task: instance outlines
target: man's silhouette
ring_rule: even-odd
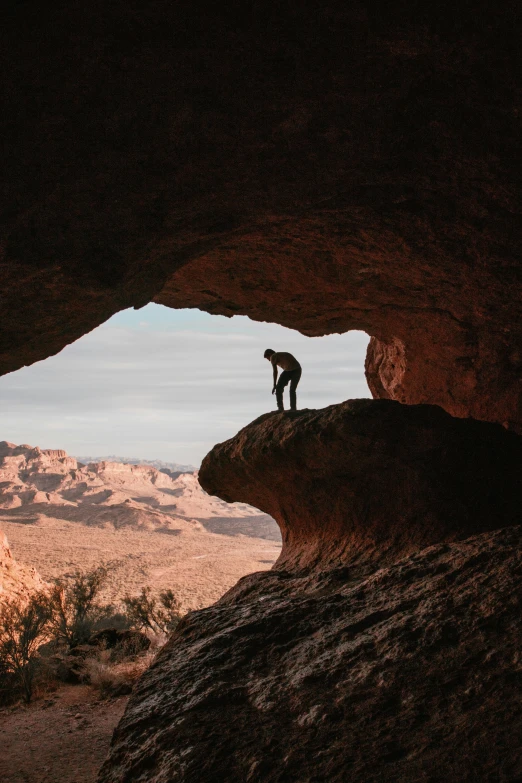
[[[290,383],[290,406],[291,410],[296,410],[296,388],[301,377],[302,369],[299,363],[292,354],[285,352],[276,352],[271,349],[267,349],[264,353],[264,357],[271,362],[273,369],[273,385],[272,394],[276,394],[278,410],[284,411],[283,396],[283,391],[287,384]],[[279,366],[282,370],[279,380],[277,380]]]

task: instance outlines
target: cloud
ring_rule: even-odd
[[[262,357],[266,347],[293,352],[303,365],[303,375],[298,391],[298,407],[318,408],[353,397],[370,396],[364,377],[363,368],[368,336],[360,332],[311,339],[274,324],[256,323],[244,317],[225,318],[192,311],[177,311],[151,304],[138,313],[132,310],[119,314],[54,357],[0,378],[0,439],[66,449],[71,453],[107,453],[198,463],[215,442],[226,439],[262,413],[275,407],[271,391],[271,365]]]

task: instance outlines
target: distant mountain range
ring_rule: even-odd
[[[74,458],[79,462],[84,464],[104,462],[114,462],[126,464],[143,465],[150,466],[160,470],[166,469],[175,473],[192,473],[197,470],[196,466],[164,461],[158,459],[150,460],[133,457],[124,457],[113,455],[107,456],[75,456]]]
[[[281,535],[275,519],[244,503],[229,503],[208,494],[200,487],[194,467],[161,461],[123,460],[117,457],[81,457],[79,462],[64,451],[0,441],[0,527],[10,540],[15,557],[0,531],[0,601],[7,596],[21,594],[42,584],[37,573],[46,581],[78,567],[86,568],[103,563],[112,563],[106,589],[108,600],[115,601],[127,590],[137,591],[146,583],[155,590],[176,589],[187,608],[199,608],[216,600],[242,576],[255,570],[264,570],[273,564],[280,553]]]
[[[95,526],[140,529],[208,532],[235,536],[240,535],[280,541],[279,527],[271,517],[244,503],[229,504],[217,497],[208,495],[199,485],[195,468],[159,460],[134,463],[129,457],[124,461],[116,457],[71,457],[63,450],[42,449],[25,444],[19,446],[3,440],[0,444],[0,517],[25,521],[26,514]]]

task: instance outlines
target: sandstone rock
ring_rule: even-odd
[[[0,30],[2,52],[10,71],[9,89],[3,92],[0,114],[5,118],[2,207],[0,372],[7,372],[56,352],[121,309],[151,302],[279,322],[312,335],[364,328],[372,337],[366,368],[373,394],[407,403],[437,403],[453,414],[520,426],[521,167],[519,114],[520,16],[517,3],[431,3],[328,0],[325,4],[259,1],[251,14],[243,4],[173,3],[114,0],[109,7],[84,0],[58,0],[50,6],[35,0],[29,14],[25,4],[11,4]]]
[[[46,585],[36,570],[36,569],[17,562],[13,557],[5,534],[0,529],[0,602],[13,598],[27,598],[31,593],[42,589]]]
[[[520,631],[522,558],[520,516],[520,473],[522,438],[497,425],[453,418],[435,406],[405,406],[389,401],[356,400],[316,411],[266,414],[206,456],[199,474],[203,486],[225,498],[252,502],[274,515],[283,530],[284,549],[272,571],[245,577],[214,606],[186,617],[137,687],[114,739],[111,753],[100,774],[100,783],[121,783],[142,778],[150,783],[273,783],[325,781],[332,783],[451,781],[512,783],[522,775],[522,733]]]
[[[522,529],[516,526],[454,543],[437,544],[376,572],[367,579],[351,581],[344,570],[338,568],[311,581],[278,570],[244,578],[238,588],[213,607],[188,615],[137,687],[113,739],[112,751],[99,776],[100,783],[128,783],[135,780],[160,783],[282,783],[288,781],[342,783],[452,781],[467,783],[512,783],[522,777],[521,630]]]
[[[203,461],[198,477],[204,489],[225,499],[251,503],[276,519],[283,535],[283,549],[275,568],[290,570],[313,567],[321,569],[342,565],[359,566],[389,563],[406,554],[438,542],[465,538],[472,534],[520,522],[522,505],[522,438],[496,425],[454,418],[436,406],[406,406],[390,401],[353,400],[318,410],[265,414],[227,441],[214,447]]]

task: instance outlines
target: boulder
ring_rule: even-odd
[[[342,783],[418,783],[446,781],[465,783],[513,783],[522,777],[521,634],[522,528],[512,527],[456,542],[437,544],[357,581],[338,568],[312,582],[277,570],[244,578],[235,590],[214,606],[188,615],[136,688],[114,737],[111,750],[98,783],[128,783],[135,780],[160,783],[282,783],[288,781]]]

